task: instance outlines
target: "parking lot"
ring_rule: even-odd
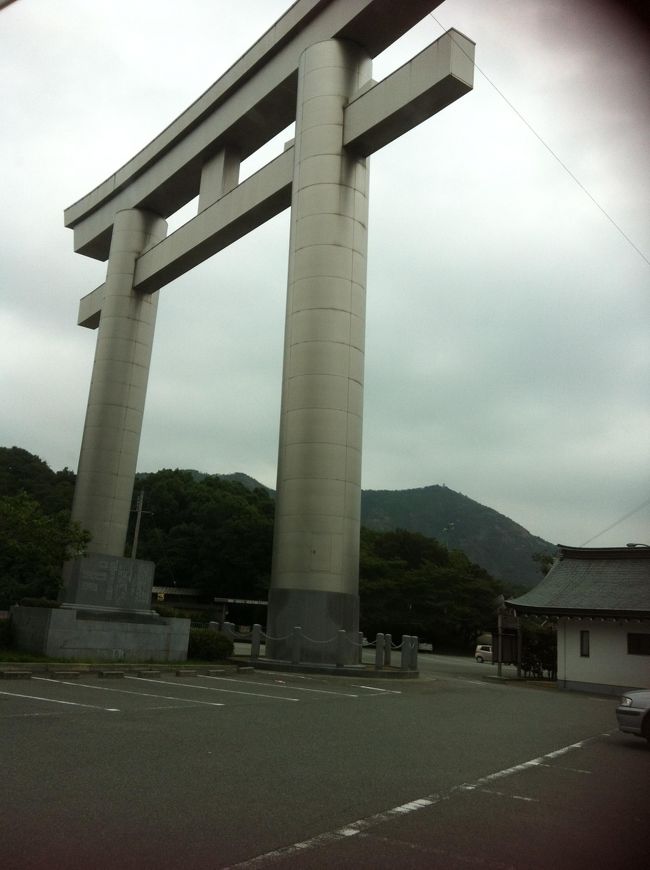
[[[644,742],[618,733],[614,717],[615,699],[484,680],[490,667],[425,656],[419,681],[330,678],[222,668],[198,675],[137,672],[117,676],[36,674],[30,679],[0,681],[0,724],[3,866],[9,868],[97,868],[248,867],[567,868],[644,866],[650,849],[650,754]]]

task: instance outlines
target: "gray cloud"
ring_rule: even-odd
[[[474,92],[371,159],[364,487],[397,488],[443,483],[499,510],[549,540],[578,545],[648,498],[648,266],[486,80],[477,74]],[[290,5],[282,0],[247,0],[239,4],[193,0],[180,9],[173,0],[117,0],[109,6],[72,0],[58,5],[32,0],[7,6],[0,19],[0,157],[3,164],[0,277],[0,393],[5,399],[0,442],[30,448],[55,467],[76,466],[95,336],[75,326],[77,300],[104,280],[105,265],[73,254],[71,234],[62,225],[62,210],[113,172],[196,98]],[[180,466],[227,472],[241,469],[274,486],[288,236],[286,213],[162,291],[140,458],[142,470]],[[604,4],[501,0],[497,5],[448,0],[434,14],[476,40],[478,64],[640,248],[650,252],[647,163],[649,66],[646,35]],[[430,16],[374,64],[379,78],[440,35]],[[594,544],[648,540],[648,506]]]

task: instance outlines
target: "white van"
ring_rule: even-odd
[[[475,658],[478,663],[488,662],[492,662],[492,646],[488,644],[480,644],[476,646],[475,653]]]

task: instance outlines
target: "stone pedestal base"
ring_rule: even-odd
[[[63,587],[60,597],[60,608],[41,608],[14,606],[11,610],[12,628],[18,649],[61,659],[116,661],[126,660],[145,661],[183,661],[187,659],[190,619],[162,618],[151,609],[151,594],[155,567],[153,562],[93,553],[86,556],[77,557],[65,564],[63,572]]]
[[[300,662],[334,664],[341,654],[337,650],[337,632],[342,629],[346,631],[349,641],[344,645],[341,664],[356,664],[359,659],[358,641],[359,613],[359,600],[358,595],[297,589],[272,589],[269,593],[266,650],[267,658],[292,662],[295,656],[293,629],[297,626],[301,626]]]
[[[59,608],[46,608],[15,606],[11,608],[12,629],[16,645],[22,650],[61,659],[113,661],[131,660],[138,661],[185,661],[187,657],[190,623],[189,619],[163,618],[155,614],[143,614],[130,611],[80,609],[64,605]]]

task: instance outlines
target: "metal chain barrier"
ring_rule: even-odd
[[[336,665],[344,667],[346,657],[343,651],[346,643],[358,650],[358,664],[362,664],[361,654],[364,648],[375,649],[375,669],[380,670],[386,667],[391,667],[391,652],[401,650],[401,661],[400,666],[402,670],[416,670],[419,641],[417,636],[403,635],[400,644],[394,644],[390,633],[378,633],[374,641],[364,641],[361,631],[357,634],[359,641],[353,639],[355,632],[348,632],[342,629],[334,636],[325,640],[320,640],[310,637],[303,632],[300,626],[295,626],[292,632],[283,636],[274,637],[263,631],[261,625],[255,624],[249,632],[244,633],[236,631],[234,624],[224,622],[221,630],[233,640],[240,640],[251,643],[251,659],[259,659],[261,643],[268,641],[277,642],[285,642],[291,640],[293,644],[291,657],[292,663],[297,664],[302,660],[301,653],[302,642],[321,646],[334,645],[336,652]],[[212,621],[209,627],[218,630],[218,624]]]

